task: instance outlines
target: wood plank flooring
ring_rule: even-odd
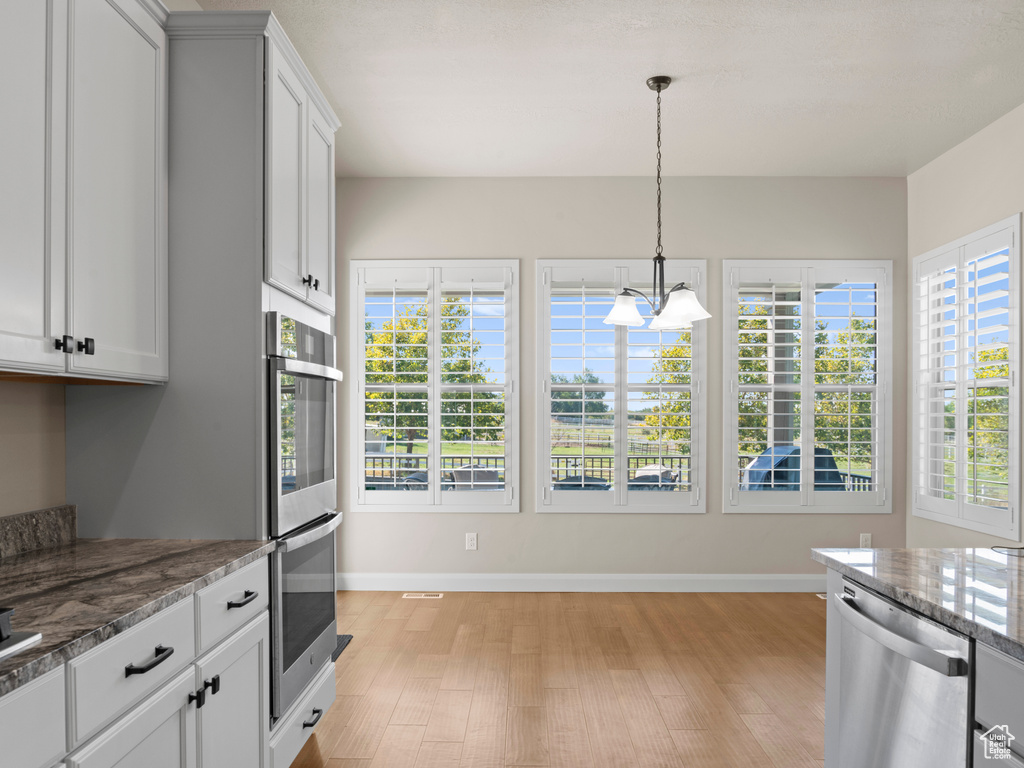
[[[502,768],[506,766],[544,766],[548,768],[733,768],[821,768],[823,761],[825,603],[812,594],[692,593],[448,593],[440,600],[401,599],[401,592],[338,592],[339,632],[355,636],[336,666],[338,699],[294,763],[292,768]]]

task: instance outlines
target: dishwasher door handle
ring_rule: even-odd
[[[887,628],[862,612],[848,596],[841,594],[833,594],[833,602],[841,617],[857,630],[894,652],[910,660],[934,670],[948,677],[965,676],[968,670],[968,665],[965,659],[947,654],[911,640]]]

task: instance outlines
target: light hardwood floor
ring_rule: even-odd
[[[498,768],[516,766],[735,768],[820,768],[823,764],[825,603],[813,594],[517,593],[448,593],[440,600],[401,599],[401,593],[338,592],[339,631],[355,637],[336,664],[337,700],[295,762],[292,768]]]

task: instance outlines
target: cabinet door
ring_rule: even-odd
[[[62,131],[48,132],[49,124],[63,125],[64,49],[58,37],[66,37],[66,9],[61,2],[37,0],[15,0],[4,4],[4,22],[0,27],[0,102],[6,106],[0,112],[0,136],[4,150],[3,171],[0,175],[0,367],[63,372],[66,356],[54,347],[54,338],[64,334],[64,270],[62,229],[52,241],[47,230],[52,216],[62,217],[63,179],[48,162],[52,145],[56,162],[63,160]],[[53,120],[47,121],[48,105],[54,108]],[[59,206],[52,213],[48,208],[49,199]],[[59,192],[50,182],[57,181]],[[50,39],[54,42],[51,58]]]
[[[262,768],[266,763],[269,723],[268,649],[269,643],[269,616],[265,610],[261,616],[241,629],[217,649],[197,663],[196,687],[206,687],[206,702],[198,711],[199,768]]]
[[[267,144],[268,150],[266,182],[267,186],[266,199],[268,204],[265,267],[266,281],[302,299],[306,299],[304,251],[304,186],[306,115],[306,96],[303,86],[280,51],[268,40],[267,127]]]
[[[189,702],[189,694],[194,691],[195,672],[191,667],[177,676],[174,680],[78,751],[68,756],[65,761],[67,768],[196,768],[197,758],[196,731],[196,705]]]
[[[334,131],[312,103],[309,107],[307,180],[308,200],[307,272],[318,282],[308,290],[308,302],[331,314],[335,314],[335,206]]]
[[[167,377],[166,181],[165,123],[166,37],[161,27],[136,0],[107,0],[103,2],[74,2],[71,7],[71,96],[69,178],[69,331],[78,341],[94,340],[95,354],[78,351],[69,359],[69,371],[79,374],[163,380]]]

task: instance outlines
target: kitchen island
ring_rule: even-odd
[[[1024,560],[1007,551],[987,549],[815,549],[811,556],[829,568],[826,691],[826,764],[840,768],[899,765],[903,768],[936,764],[956,766],[987,765],[1024,766],[1014,735],[1024,743]],[[942,755],[928,757],[930,750]]]

